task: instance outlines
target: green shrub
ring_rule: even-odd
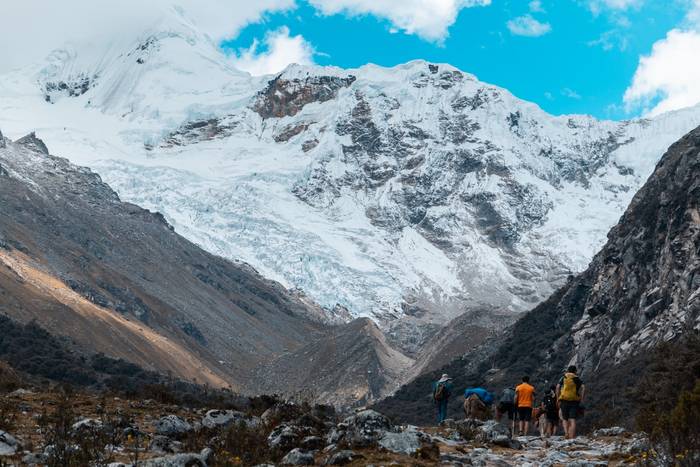
[[[651,441],[659,455],[668,465],[689,466],[700,465],[700,336],[690,332],[686,337],[675,343],[666,343],[657,348],[651,359],[647,376],[641,382],[636,394],[636,399],[640,406],[637,422],[637,427],[649,434]]]

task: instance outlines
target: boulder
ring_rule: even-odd
[[[315,463],[313,453],[303,450],[299,448],[295,448],[285,455],[281,462],[282,465],[314,465]]]
[[[307,436],[301,440],[300,445],[301,448],[309,450],[313,450],[320,449],[324,447],[324,441],[321,437],[315,436]]]
[[[6,147],[6,143],[5,142],[4,137],[1,131],[0,132],[0,148],[4,148]]]
[[[367,447],[375,445],[388,431],[394,431],[389,419],[385,416],[373,410],[364,410],[345,419],[337,428],[333,433],[334,437],[339,437],[338,441],[342,440],[349,446],[354,448],[361,447]],[[338,442],[329,440],[329,442]]]
[[[447,428],[452,429],[456,431],[463,440],[473,440],[479,433],[478,428],[482,426],[485,422],[475,419],[465,419],[456,421],[451,419],[449,419],[442,423]]]
[[[571,457],[566,453],[559,450],[552,450],[547,452],[543,460],[542,461],[542,465],[552,466],[553,465],[567,465],[571,461]]]
[[[619,436],[627,433],[627,429],[617,426],[619,427],[614,427],[599,429],[594,431],[593,434],[594,437],[602,437]]]
[[[328,458],[324,464],[327,465],[345,465],[350,463],[355,460],[364,458],[364,456],[355,452],[351,450],[343,450],[335,453]]]
[[[139,462],[139,467],[207,467],[212,457],[213,451],[207,447],[198,454],[194,453],[185,453],[151,459]]]
[[[330,445],[334,445],[338,443],[344,437],[347,427],[346,425],[341,423],[336,426],[331,428],[326,436],[326,442]]]
[[[163,417],[162,417],[153,424],[155,430],[157,434],[161,435],[174,437],[181,436],[193,430],[192,425],[175,415],[168,415]]]
[[[273,449],[277,449],[285,451],[298,446],[304,437],[311,435],[311,430],[307,427],[301,427],[294,425],[284,423],[274,428],[267,438],[268,446]]]
[[[209,410],[202,419],[201,424],[205,427],[210,429],[221,428],[236,424],[243,423],[248,427],[256,427],[261,424],[260,419],[255,417],[251,417],[239,411],[227,410]]]
[[[505,426],[494,420],[488,420],[476,428],[476,437],[478,441],[490,443],[495,439],[504,436],[510,437],[510,430]]]
[[[491,441],[491,443],[497,446],[518,450],[522,449],[522,443],[516,439],[514,439],[507,435],[496,435]]]
[[[637,436],[625,447],[624,452],[629,455],[633,455],[648,451],[651,447],[649,440],[644,436]]]
[[[13,455],[20,449],[20,445],[18,441],[14,437],[8,433],[0,429],[0,456],[9,456]]]
[[[173,440],[166,436],[162,435],[155,435],[149,444],[148,450],[160,454],[174,454],[178,453],[182,451],[182,443]]]
[[[72,430],[77,433],[86,432],[92,432],[97,431],[102,429],[103,425],[101,421],[96,419],[88,418],[82,418],[77,422],[72,425]]]
[[[378,442],[380,447],[391,452],[408,455],[413,455],[421,448],[422,442],[422,438],[417,431],[405,431],[400,433],[386,432]]]
[[[48,457],[42,452],[37,453],[30,453],[25,455],[22,459],[22,465],[34,466],[43,465],[47,463]]]

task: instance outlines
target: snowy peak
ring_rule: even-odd
[[[82,105],[129,118],[157,118],[163,113],[183,110],[183,106],[201,105],[206,102],[207,96],[214,93],[218,98],[231,82],[248,76],[228,66],[225,58],[212,41],[183,16],[175,11],[139,34],[136,39],[124,38],[109,43],[83,44],[72,44],[56,50],[47,58],[47,63],[36,72],[36,80],[46,101],[53,104],[64,98],[80,98]],[[167,105],[174,97],[176,102],[171,108]],[[173,118],[183,118],[181,113]]]

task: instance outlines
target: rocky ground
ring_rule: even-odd
[[[510,437],[506,427],[494,421],[449,420],[440,427],[397,426],[379,412],[368,410],[342,415],[327,406],[312,406],[263,398],[252,400],[240,410],[210,409],[190,409],[150,400],[132,400],[81,393],[66,395],[56,392],[36,392],[20,389],[0,398],[0,466],[44,465],[177,466],[283,465],[403,465],[418,466],[451,465],[505,466],[512,465],[564,466],[633,465],[649,456],[651,451],[644,436],[627,432],[621,428],[601,430],[575,440],[565,440],[558,436],[546,439],[535,436]]]

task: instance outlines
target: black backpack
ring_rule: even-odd
[[[556,412],[556,400],[553,396],[549,395],[547,395],[543,400],[543,404],[546,412],[551,413]]]

